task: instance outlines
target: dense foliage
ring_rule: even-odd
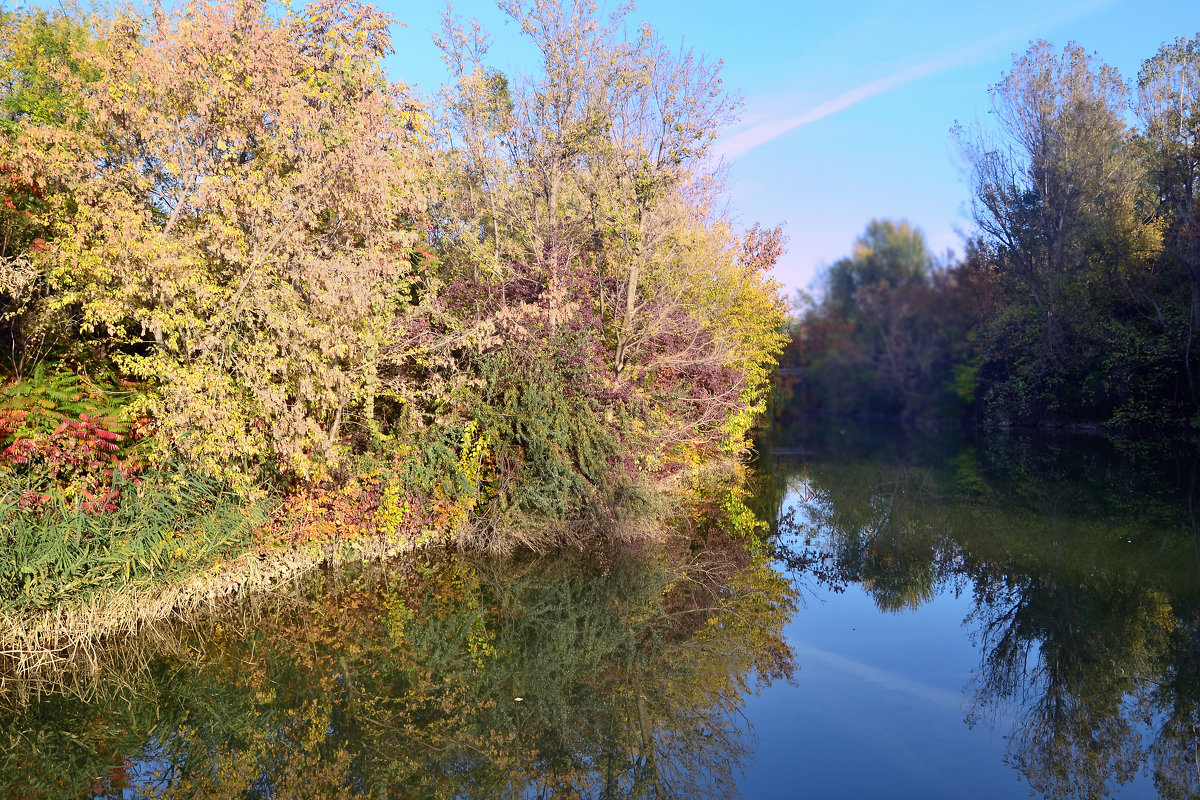
[[[1057,52],[1044,42],[1035,43],[992,90],[995,124],[992,128],[954,130],[971,173],[977,231],[961,261],[937,264],[919,233],[903,223],[872,221],[851,256],[830,267],[824,299],[808,305],[787,358],[806,372],[798,390],[806,407],[841,413],[885,414],[912,417],[965,416],[990,425],[1087,423],[1114,425],[1194,426],[1200,419],[1200,389],[1197,385],[1200,325],[1200,210],[1193,199],[1200,173],[1200,42],[1200,38],[1168,44],[1144,64],[1132,89],[1110,68],[1075,44]]]
[[[448,15],[439,41],[453,82],[430,109],[383,72],[392,18],[355,0],[323,0],[292,9],[260,0],[195,0],[184,5],[85,15],[69,9],[4,11],[0,24],[0,392],[0,461],[8,503],[0,507],[6,530],[34,529],[53,504],[65,515],[112,513],[177,481],[214,481],[253,503],[284,489],[325,505],[338,485],[366,487],[344,503],[381,530],[442,528],[499,547],[538,539],[499,533],[525,523],[617,518],[647,503],[652,486],[703,460],[741,451],[782,343],[783,306],[767,273],[783,248],[780,230],[737,233],[717,209],[720,189],[707,148],[739,102],[722,88],[717,64],[689,51],[669,50],[646,25],[627,34],[625,14],[605,18],[591,2],[506,2],[504,9],[545,58],[535,74],[507,76],[486,64],[486,33]]]

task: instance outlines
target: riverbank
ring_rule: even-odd
[[[655,754],[698,764],[697,780],[713,774],[739,731],[741,695],[795,671],[782,631],[797,594],[762,556],[747,564],[688,540],[643,545],[598,541],[542,555],[489,556],[427,549],[385,562],[354,563],[289,582],[287,591],[263,593],[147,629],[98,649],[96,668],[32,686],[27,697],[0,694],[0,796],[39,798],[119,796],[227,798],[266,792],[273,796],[338,797],[350,786],[385,793],[489,798],[505,794],[510,773],[532,792],[586,791],[621,768],[623,785],[645,773]],[[718,775],[726,787],[738,763]],[[687,796],[724,796],[693,791],[687,783]]]
[[[416,549],[417,541],[401,537],[365,536],[342,542],[311,542],[273,548],[260,546],[218,562],[196,574],[181,579],[131,583],[45,609],[0,613],[0,691],[7,679],[19,681],[46,670],[94,665],[96,644],[110,637],[135,634],[146,626],[247,594],[282,588],[324,566],[338,565],[354,560],[396,556]]]
[[[890,426],[918,430],[961,430],[979,434],[1030,433],[1062,434],[1119,438],[1134,438],[1144,436],[1185,439],[1200,438],[1200,427],[1191,421],[1132,423],[1103,422],[1085,419],[1057,418],[1038,420],[987,420],[965,415],[871,413],[838,413],[805,408],[799,404],[785,405],[789,396],[776,400],[772,413],[772,424],[778,427],[816,429],[823,426],[833,429],[846,428],[881,428]]]
[[[508,8],[515,32],[545,58],[492,84],[486,63],[448,74],[441,108],[428,107],[384,67],[393,19],[374,9],[339,2],[298,7],[201,0],[161,14],[23,10],[0,13],[0,170],[0,571],[0,609],[21,641],[5,650],[22,665],[73,653],[103,631],[132,629],[149,619],[356,554],[443,543],[490,552],[551,549],[593,536],[649,535],[640,520],[666,518],[672,482],[745,450],[784,342],[787,306],[769,273],[785,247],[782,229],[738,226],[718,190],[708,149],[739,103],[721,90],[717,63],[667,45],[648,28],[585,8],[565,19],[555,4]],[[589,97],[589,105],[543,114],[564,96]],[[447,36],[447,58],[462,64],[461,37]],[[613,69],[585,70],[580,47]],[[658,63],[645,82],[617,78]],[[675,154],[649,164],[645,152]]]
[[[337,488],[296,492],[282,501],[267,499],[209,512],[205,519],[225,525],[218,542],[208,541],[209,550],[184,568],[179,546],[169,553],[176,560],[159,562],[152,553],[134,554],[121,539],[106,547],[80,539],[81,531],[66,531],[66,542],[83,546],[69,572],[79,576],[106,566],[107,584],[94,577],[67,581],[61,575],[38,573],[39,580],[56,582],[59,593],[47,603],[36,601],[37,593],[27,590],[24,603],[9,595],[0,609],[0,693],[8,683],[26,684],[31,677],[63,670],[94,669],[98,646],[113,638],[132,635],[150,625],[229,603],[248,595],[283,590],[317,570],[355,562],[399,558],[425,548],[445,548],[497,553],[518,549],[531,552],[581,548],[590,540],[649,542],[680,534],[690,539],[704,538],[708,533],[667,527],[668,517],[703,512],[721,517],[735,536],[746,542],[757,528],[743,502],[746,471],[735,459],[718,459],[657,482],[652,503],[643,498],[638,510],[553,523],[531,519],[501,536],[481,530],[487,523],[470,515],[472,501],[436,499],[435,492],[418,504],[411,495],[401,499],[393,481],[378,473],[359,475]],[[181,530],[164,530],[159,538],[184,546],[204,541]],[[29,558],[16,569],[23,574],[37,571],[39,565]],[[44,527],[43,538],[57,538],[64,525]],[[130,562],[138,562],[142,571],[131,576]],[[504,548],[486,546],[504,541]]]

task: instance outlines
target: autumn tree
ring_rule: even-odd
[[[171,11],[155,6],[147,19],[127,14],[87,20],[105,46],[76,53],[98,90],[90,90],[80,75],[58,73],[64,86],[82,104],[77,130],[32,116],[16,120],[14,163],[23,179],[48,187],[71,186],[72,193],[53,195],[38,218],[48,227],[47,252],[36,259],[54,311],[70,321],[76,342],[151,385],[146,407],[166,434],[162,441],[207,472],[237,478],[245,461],[276,460],[283,470],[311,476],[336,459],[336,445],[347,426],[364,426],[373,414],[377,359],[397,303],[409,299],[412,275],[408,252],[415,238],[405,220],[422,205],[413,132],[422,121],[400,86],[386,80],[380,61],[390,50],[389,17],[355,2],[321,2],[284,14],[265,2],[192,2]]]
[[[801,402],[810,408],[836,413],[886,414],[907,417],[928,417],[963,412],[963,402],[954,389],[955,370],[972,357],[971,332],[990,305],[976,247],[972,246],[966,258],[956,263],[940,263],[929,251],[922,232],[905,221],[872,220],[854,243],[851,254],[835,262],[825,274],[821,299],[803,298],[788,358],[804,370]]]
[[[1182,39],[1162,47],[1154,57],[1145,61],[1138,76],[1136,110],[1142,124],[1141,139],[1147,155],[1148,180],[1154,189],[1160,211],[1166,222],[1166,242],[1170,258],[1187,278],[1190,290],[1183,360],[1189,390],[1195,397],[1195,341],[1200,332],[1200,208],[1197,203],[1200,178],[1200,39]]]
[[[828,269],[825,301],[848,313],[856,306],[860,290],[884,284],[894,287],[927,281],[935,263],[928,249],[923,232],[904,221],[877,220],[869,222],[864,232],[855,242],[850,256],[839,259]]]
[[[547,285],[581,281],[578,302],[594,313],[603,351],[601,367],[622,397],[633,393],[661,409],[648,422],[658,450],[743,438],[727,427],[731,418],[750,419],[749,408],[760,406],[769,367],[779,350],[783,308],[766,273],[781,249],[782,233],[756,230],[744,242],[717,212],[719,187],[706,154],[722,124],[730,120],[738,100],[723,91],[717,64],[685,48],[669,49],[648,25],[627,36],[625,8],[604,19],[594,2],[503,3],[502,7],[541,55],[537,74],[507,76],[487,66],[488,37],[477,25],[447,16],[438,41],[455,82],[444,99],[441,203],[434,210],[434,236],[452,273],[491,284],[502,295],[516,273]],[[618,411],[609,403],[603,424],[615,424]],[[748,257],[747,241],[758,249]]]
[[[971,175],[976,230],[961,261],[932,267],[922,243],[883,223],[872,223],[852,254],[830,267],[823,303],[811,303],[797,328],[789,358],[807,367],[803,396],[806,407],[934,417],[951,407],[987,424],[1044,424],[1070,420],[1122,426],[1194,424],[1196,417],[1196,344],[1200,297],[1194,185],[1198,176],[1197,41],[1180,39],[1143,64],[1135,107],[1141,130],[1128,124],[1129,90],[1116,72],[1074,43],[1059,51],[1044,42],[1034,43],[991,90],[995,125],[954,129]]]
[[[1098,369],[1099,344],[1111,335],[1107,321],[1124,312],[1114,305],[1153,305],[1141,292],[1145,282],[1138,273],[1146,253],[1155,247],[1155,231],[1138,211],[1139,178],[1125,116],[1128,92],[1118,73],[1073,43],[1057,53],[1047,42],[1036,42],[991,91],[998,128],[989,132],[956,130],[972,175],[975,220],[988,247],[995,253],[998,274],[1020,302],[1013,304],[994,341],[1003,359],[1017,370],[1005,391],[1006,413],[1024,417],[1059,413],[1067,404],[1104,405],[1084,397],[1068,399],[1082,384],[1082,374]]]
[[[80,55],[96,45],[88,26],[65,11],[36,10],[26,13],[0,11],[0,338],[7,343],[2,347],[11,372],[20,379],[66,337],[67,321],[44,311],[46,288],[37,263],[38,254],[44,251],[47,228],[39,213],[45,208],[47,191],[64,191],[64,187],[49,188],[19,171],[16,161],[20,131],[25,124],[77,130],[84,112],[79,97],[66,86],[64,76],[71,76],[73,86],[86,85],[97,77]]]
[[[982,232],[998,246],[1005,271],[1025,288],[1047,318],[1046,347],[1052,352],[1062,337],[1060,314],[1065,280],[1089,266],[1089,259],[1100,255],[1103,238],[1110,234],[1102,226],[1132,201],[1136,177],[1127,146],[1127,130],[1123,120],[1127,91],[1118,74],[1073,43],[1057,54],[1047,42],[1037,42],[1015,62],[1012,70],[990,91],[1000,129],[991,140],[982,136],[972,139],[960,129],[959,136],[972,171],[975,194],[974,217]]]
[[[197,0],[177,9],[123,10],[109,17],[27,17],[28,36],[4,38],[5,166],[32,201],[19,217],[22,261],[6,260],[0,302],[15,340],[38,330],[58,332],[55,360],[73,370],[103,370],[121,382],[157,457],[247,488],[262,473],[289,482],[325,479],[350,448],[367,449],[407,475],[459,524],[471,516],[493,531],[516,516],[575,520],[593,510],[610,521],[655,481],[714,454],[744,450],[782,343],[783,304],[768,273],[784,248],[781,228],[737,231],[722,210],[721,184],[708,149],[738,101],[722,89],[718,64],[685,48],[670,48],[646,25],[626,34],[627,9],[605,18],[594,3],[514,2],[502,7],[543,57],[537,73],[508,76],[487,65],[487,34],[448,15],[439,41],[454,83],[428,118],[383,71],[392,19],[352,0],[323,0],[293,12],[260,0]]]

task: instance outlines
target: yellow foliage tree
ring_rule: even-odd
[[[236,479],[247,461],[274,460],[284,471],[311,478],[336,459],[336,444],[347,427],[370,420],[377,383],[377,352],[386,343],[396,304],[409,301],[413,288],[411,215],[422,210],[420,136],[424,118],[399,85],[387,82],[380,61],[390,51],[389,16],[350,0],[324,0],[287,14],[261,0],[197,0],[169,11],[156,4],[145,19],[129,13],[89,20],[102,46],[78,53],[97,77],[86,85],[77,75],[63,74],[60,80],[81,98],[82,114],[71,126],[25,118],[17,131],[15,164],[27,179],[65,190],[52,196],[42,218],[53,234],[38,261],[55,311],[73,324],[76,336],[153,386],[145,409],[157,419],[167,445],[207,473]]]

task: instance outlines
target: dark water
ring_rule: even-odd
[[[404,565],[368,566],[318,576],[285,592],[105,648],[95,668],[0,689],[0,797],[400,797],[404,798],[995,797],[1197,797],[1200,793],[1200,468],[1195,445],[1178,441],[1113,442],[1086,438],[958,435],[826,428],[776,431],[764,443],[751,495],[716,490],[700,496],[675,525],[699,545],[609,548],[537,558],[486,560],[432,555]],[[773,548],[746,548],[752,510],[773,526]]]

